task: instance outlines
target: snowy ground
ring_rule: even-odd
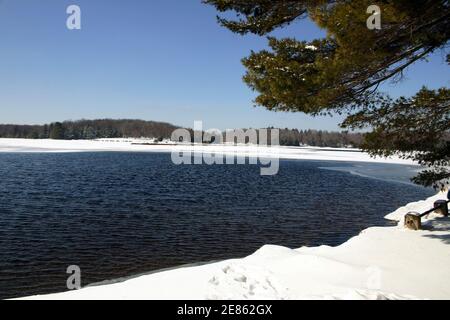
[[[230,154],[265,157],[277,157],[285,159],[323,160],[338,161],[356,161],[378,163],[414,164],[412,161],[400,159],[396,157],[388,158],[372,158],[368,154],[360,152],[356,149],[341,149],[306,147],[270,147],[219,145],[194,146],[188,145],[169,145],[165,144],[157,145],[138,145],[133,143],[149,142],[135,139],[119,139],[89,140],[75,140],[71,141],[63,140],[44,140],[22,139],[0,139],[0,152],[86,152],[91,151],[152,152],[190,151],[223,154]]]
[[[106,285],[87,287],[77,291],[25,298],[28,299],[201,299],[450,299],[450,219],[431,215],[424,222],[426,230],[412,231],[404,229],[401,221],[398,226],[369,228],[340,246],[292,249],[276,246],[266,245],[252,255],[242,259],[231,260],[195,267],[182,268],[138,277],[124,282]],[[431,208],[435,200],[447,198],[443,192],[424,201],[409,204],[386,217],[390,219],[402,220],[404,214],[411,210],[420,211]]]

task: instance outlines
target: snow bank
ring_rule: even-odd
[[[276,157],[284,159],[321,160],[334,161],[349,161],[379,163],[408,164],[414,164],[414,162],[396,157],[384,158],[372,158],[367,154],[355,149],[323,148],[311,147],[287,147],[281,146],[275,147],[244,145],[199,145],[195,146],[187,145],[170,145],[166,144],[154,145],[146,145],[138,144],[148,142],[140,139],[83,140],[44,140],[22,139],[0,139],[0,152],[78,152],[101,151],[136,152],[159,152],[186,151],[207,153],[230,154],[241,156]]]
[[[436,195],[425,200],[410,203],[385,216],[386,219],[399,222],[399,225],[404,226],[404,218],[407,213],[412,212],[418,213],[420,214],[425,212],[432,208],[433,208],[433,203],[438,200],[446,199],[445,194],[444,196],[442,192]],[[423,227],[433,226],[434,219],[440,217],[433,212],[428,215],[422,218],[422,223]]]
[[[400,223],[399,226],[370,228],[338,247],[323,246],[312,248],[305,247],[295,250],[283,247],[267,245],[244,259],[229,260],[201,266],[177,269],[143,276],[120,283],[100,286],[87,287],[77,291],[41,296],[30,297],[25,299],[450,299],[450,218],[428,217],[427,230],[413,231],[404,229]],[[407,211],[421,211],[431,208],[436,199],[446,199],[446,193],[441,193],[426,200],[409,204],[386,217],[400,222]]]

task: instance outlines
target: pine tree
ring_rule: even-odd
[[[448,1],[410,0],[384,0],[376,3],[381,10],[381,29],[370,30],[367,26],[367,8],[375,3],[371,0],[336,0],[332,1],[318,0],[203,0],[208,4],[215,6],[219,12],[235,12],[235,19],[218,18],[220,24],[239,34],[253,33],[259,35],[266,35],[277,28],[281,28],[299,19],[307,17],[327,32],[327,37],[309,42],[291,38],[278,39],[272,36],[268,38],[270,49],[252,53],[242,61],[247,70],[244,80],[258,95],[254,103],[270,110],[301,112],[313,115],[340,113],[349,114],[342,126],[350,128],[364,127],[373,128],[373,132],[366,136],[365,149],[373,155],[399,154],[419,161],[431,168],[416,178],[415,182],[426,185],[443,183],[450,178],[449,164],[449,122],[448,93],[446,88],[436,91],[424,89],[414,98],[402,98],[395,101],[377,90],[379,85],[387,81],[399,81],[408,67],[438,50],[445,49],[450,37],[450,6]],[[426,137],[419,145],[410,143],[415,139],[410,132],[419,132]],[[428,119],[428,126],[415,127],[415,120]],[[405,104],[413,109],[405,113]]]
[[[449,175],[448,168],[450,164],[450,136],[449,132],[450,116],[450,90],[445,88],[437,90],[429,90],[424,87],[413,98],[406,98],[402,97],[394,101],[389,98],[377,100],[375,104],[364,108],[346,119],[343,125],[352,128],[360,128],[371,127],[373,131],[367,134],[363,146],[367,150],[374,155],[390,156],[399,153],[403,158],[412,159],[429,168],[414,178],[414,182],[427,186],[443,187],[448,184]]]
[[[50,134],[49,138],[52,139],[60,139],[58,140],[64,139],[64,129],[62,123],[58,122],[54,123],[53,122],[50,126]]]

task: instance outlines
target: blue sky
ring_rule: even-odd
[[[256,95],[241,80],[245,71],[240,62],[250,51],[265,48],[267,43],[264,37],[236,35],[218,25],[214,8],[201,4],[200,0],[48,0],[44,1],[22,0],[0,0],[0,123],[38,123],[85,118],[137,118],[170,122],[192,128],[194,120],[203,120],[205,128],[263,127],[270,126],[305,129],[309,128],[337,130],[340,117],[324,117],[312,118],[301,114],[269,112],[260,107],[254,108],[252,101]],[[407,71],[405,81],[395,85],[386,84],[382,87],[394,96],[414,94],[424,83],[431,88],[449,85],[448,69],[442,52],[437,52],[426,62],[417,63]],[[322,32],[306,19],[274,34],[275,36],[291,36],[306,41],[322,36]],[[80,5],[82,12],[82,30],[71,31],[66,28],[66,8],[71,4]]]

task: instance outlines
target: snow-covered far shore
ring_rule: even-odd
[[[144,144],[150,142],[142,139],[116,139],[86,140],[14,139],[0,139],[0,153],[10,152],[19,153],[51,153],[74,152],[105,152],[109,151],[124,152],[170,152],[175,151],[213,153],[226,155],[231,154],[242,156],[276,157],[283,159],[317,160],[332,161],[346,161],[414,165],[414,161],[401,159],[399,157],[381,158],[375,158],[371,157],[366,153],[361,152],[357,149],[302,147],[289,147],[281,146],[273,147],[249,145],[220,145],[216,144],[208,145],[173,145],[165,143],[161,144]]]
[[[442,192],[426,200],[410,204],[397,210],[385,218],[400,221],[398,226],[370,228],[338,247],[323,246],[311,248],[290,249],[284,247],[267,245],[248,257],[193,267],[186,267],[149,274],[118,283],[96,286],[89,286],[79,290],[48,295],[27,297],[23,299],[65,300],[128,299],[192,299],[196,300],[211,299],[450,299],[450,219],[431,214],[424,222],[424,230],[414,231],[405,229],[401,220],[408,211],[421,211],[431,208],[437,199],[446,199],[446,193]]]

